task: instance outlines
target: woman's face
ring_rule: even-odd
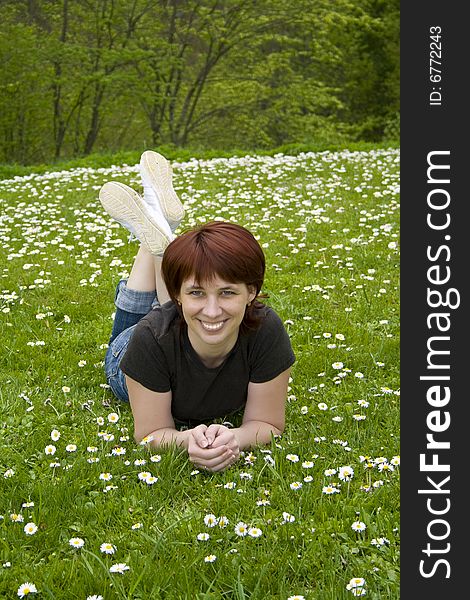
[[[256,292],[243,283],[233,283],[227,282],[216,276],[210,282],[196,282],[193,276],[182,283],[179,299],[181,303],[182,313],[188,327],[188,335],[191,343],[196,352],[200,354],[227,354],[233,347],[237,339],[240,325],[244,317],[247,305],[255,298]]]

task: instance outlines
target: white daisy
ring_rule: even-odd
[[[247,535],[248,531],[248,527],[245,523],[241,522],[239,522],[235,525],[234,530],[235,534],[241,537],[243,537]]]
[[[110,573],[117,573],[122,574],[130,568],[126,563],[118,563],[113,565],[109,568]]]
[[[24,532],[28,535],[33,535],[37,532],[38,528],[36,524],[32,522],[28,522],[24,527]]]
[[[19,598],[23,598],[32,593],[36,593],[37,589],[35,585],[31,583],[27,582],[21,584],[18,589],[17,594]]]

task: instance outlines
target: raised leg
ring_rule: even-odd
[[[127,287],[133,290],[146,292],[155,291],[160,304],[163,304],[170,299],[161,275],[161,264],[162,258],[151,254],[145,247],[141,245],[134,261],[127,283]]]

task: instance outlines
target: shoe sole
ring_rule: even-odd
[[[157,196],[165,217],[172,228],[178,225],[184,216],[184,209],[182,204],[173,188],[172,181],[172,169],[170,164],[166,158],[158,153],[153,151],[145,151],[141,157],[140,163],[141,175],[152,188]]]
[[[135,229],[134,233],[140,242],[144,244],[151,254],[161,256],[171,240],[166,235],[148,212],[145,204],[141,197],[131,188],[119,182],[108,182],[104,184],[99,193],[99,199],[103,207],[110,216],[125,227],[130,223]]]

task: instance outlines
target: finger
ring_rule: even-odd
[[[220,425],[218,424],[211,424],[207,429],[205,433],[206,438],[208,442],[208,446],[212,444],[219,434],[220,429]]]
[[[217,465],[209,469],[213,472],[218,472],[226,469],[233,465],[236,461],[235,457],[231,456]]]
[[[200,425],[198,426],[192,430],[192,434],[194,439],[199,447],[204,448],[205,448],[209,445],[205,433],[208,427],[204,425]]]
[[[214,439],[212,443],[212,447],[215,448],[223,446],[228,444],[230,440],[228,436],[224,432],[219,435]]]
[[[194,444],[188,451],[188,455],[190,460],[195,464],[205,466],[209,465],[211,466],[219,462],[226,456],[234,453],[226,447],[216,448],[201,448]]]
[[[226,465],[230,464],[230,462],[234,460],[235,456],[233,452],[229,449],[226,449],[223,453],[219,455],[209,459],[206,455],[203,459],[199,458],[197,461],[199,465],[209,468],[209,470],[213,470],[220,465]]]

